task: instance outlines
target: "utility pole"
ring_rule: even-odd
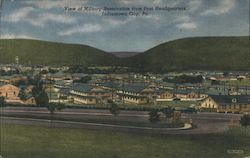
[[[49,102],[53,101],[52,100],[52,79],[50,77],[50,87],[49,85],[50,89],[50,101]]]
[[[224,88],[224,96],[226,93],[226,87],[225,82],[223,82]]]
[[[1,34],[2,35],[1,33],[3,31],[1,30],[2,28],[2,18],[3,4],[4,0],[0,0],[0,41],[2,38]],[[0,158],[1,157],[2,151],[2,143],[0,139]],[[0,51],[2,51],[2,44],[1,43],[3,42],[0,42]],[[2,137],[2,132],[0,129],[0,138]],[[2,121],[0,118],[0,126],[2,125]],[[1,110],[0,117],[2,117],[2,112]],[[1,130],[1,127],[0,128]]]
[[[125,98],[124,93],[124,79],[122,79],[122,102],[124,105],[124,96]]]

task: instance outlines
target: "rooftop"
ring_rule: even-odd
[[[211,98],[218,103],[222,104],[223,105],[230,104],[234,104],[238,103],[243,104],[250,104],[250,95],[210,95]]]

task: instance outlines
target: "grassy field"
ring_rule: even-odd
[[[160,109],[163,108],[171,106],[169,107],[174,107],[178,109],[191,107],[192,106],[196,106],[200,103],[197,101],[177,101],[179,102],[171,101],[164,101],[160,102],[159,100],[155,106],[152,102],[152,104],[145,104],[141,105],[133,104],[128,104],[118,103],[118,105],[120,108],[129,109],[137,109],[150,108],[148,109],[156,108]],[[105,108],[109,109],[110,107],[110,105],[87,105],[81,104],[83,105],[71,104],[66,104],[70,107],[75,107],[90,108],[91,110],[91,106],[93,108]]]
[[[231,80],[227,81],[225,85],[232,86],[249,86],[250,84],[250,80],[248,79],[244,79],[240,81],[238,80]]]
[[[173,135],[163,136],[139,135],[135,134],[128,134],[111,132],[74,129],[47,128],[43,127],[33,127],[14,125],[1,125],[1,155],[5,158],[183,158],[216,158],[241,157],[250,156],[250,128],[247,129],[247,135],[243,128],[235,127],[231,129],[226,133],[214,135],[187,135],[177,136]],[[244,154],[228,154],[227,149],[239,149],[244,151]]]

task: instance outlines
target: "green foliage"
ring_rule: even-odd
[[[62,110],[66,108],[66,106],[65,105],[61,103],[57,103],[57,110],[61,111]]]
[[[61,103],[49,103],[47,107],[47,108],[52,116],[54,114],[56,110],[60,111],[64,109],[65,109],[65,105]]]
[[[150,111],[149,114],[149,121],[152,123],[156,123],[160,121],[160,117],[159,110],[158,109],[154,109]]]
[[[49,110],[50,114],[54,114],[54,113],[56,109],[56,108],[55,104],[50,103],[49,105],[48,103],[47,109]]]
[[[19,70],[15,69],[17,70],[6,71],[4,70],[0,70],[0,76],[10,76],[16,74],[20,74]],[[1,52],[0,51],[0,53],[1,53]],[[1,59],[0,58],[0,60],[1,60]]]
[[[27,64],[58,65],[71,65],[94,66],[102,66],[111,65],[112,67],[113,62],[117,62],[118,58],[113,55],[97,49],[84,45],[70,44],[66,44],[50,42],[41,41],[37,40],[15,39],[0,39],[1,45],[0,57],[0,62],[4,64],[9,63],[14,63],[15,56],[18,56],[21,64]]]
[[[177,83],[183,84],[184,83],[202,83],[203,79],[203,77],[201,75],[197,76],[192,76],[184,75],[180,75],[182,76],[177,76],[173,79],[164,78],[163,80],[164,82]]]
[[[74,83],[87,83],[93,78],[90,76],[84,76],[86,77],[82,77],[82,78],[78,80],[74,80]]]
[[[169,135],[152,135],[129,132],[122,132],[108,131],[67,128],[52,128],[44,127],[7,124],[1,124],[1,145],[2,143],[1,154],[3,157],[14,158],[112,158],[116,157],[123,158],[199,158],[213,158],[246,157],[250,155],[250,151],[249,136],[247,139],[242,133],[245,129],[238,127],[234,130],[229,129],[227,133],[214,134],[188,135],[173,134]],[[230,155],[225,152],[229,149],[236,149],[244,150],[244,154],[238,154]],[[248,132],[250,135],[250,128],[248,128]],[[237,145],[236,147],[234,142],[235,142],[236,141]],[[236,140],[234,139],[236,135]]]
[[[85,71],[96,72],[120,72],[122,71],[127,72],[128,70],[120,67],[129,67],[129,72],[130,71],[139,72],[145,72],[149,71],[156,72],[177,71],[186,70],[249,70],[249,41],[248,37],[201,37],[197,38],[186,38],[164,43],[145,52],[132,57],[120,59],[111,54],[105,52],[85,45],[67,44],[48,42],[35,40],[13,39],[4,39],[0,40],[2,47],[0,54],[0,63],[13,63],[16,56],[20,57],[20,63],[29,64],[56,65],[76,65],[78,66],[70,70],[74,72],[82,72],[86,70],[84,68],[94,66],[115,66],[113,70],[88,69]],[[82,69],[76,69],[81,65]]]
[[[166,108],[161,109],[162,113],[164,113],[167,119],[169,119],[173,117],[174,112],[174,108],[170,107],[166,107]]]
[[[128,66],[145,71],[164,72],[169,71],[194,70],[192,69],[201,70],[249,70],[249,37],[200,37],[198,38],[186,38],[164,43],[149,50],[144,53],[125,59],[124,60],[124,65]]]
[[[250,115],[246,114],[242,116],[240,120],[240,124],[245,127],[250,126]]]
[[[120,109],[118,105],[112,102],[110,107],[110,111],[113,116],[118,116],[120,112]]]
[[[34,88],[32,90],[32,94],[34,97],[36,101],[36,104],[39,106],[46,106],[49,102],[49,98],[47,94],[44,90],[43,88],[43,84],[41,80],[41,76],[39,75],[35,75],[37,76],[32,77],[34,78],[28,77],[28,82],[33,85],[34,85]]]
[[[22,87],[19,93],[19,96],[21,100],[26,100],[27,96],[27,94],[23,88]]]
[[[36,102],[38,106],[46,106],[49,102],[49,98],[46,92],[43,90],[36,87],[35,87],[32,92],[32,93],[35,98]]]
[[[1,96],[0,97],[0,107],[4,107],[6,105],[5,98]]]

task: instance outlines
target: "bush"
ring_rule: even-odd
[[[159,110],[158,109],[154,109],[150,111],[149,114],[149,121],[152,123],[156,123],[160,121],[160,117]]]

